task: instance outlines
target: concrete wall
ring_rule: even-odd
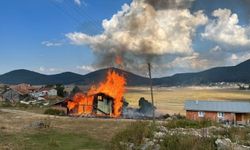
[[[48,91],[48,96],[57,96],[57,90],[53,89],[52,89]]]

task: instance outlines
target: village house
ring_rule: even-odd
[[[246,102],[236,101],[206,101],[190,100],[185,101],[186,118],[192,120],[199,120],[206,119],[214,121],[232,124],[242,124],[240,125],[250,124],[250,102],[244,101]]]
[[[35,90],[35,88],[28,84],[18,84],[20,85],[16,85],[10,86],[10,88],[2,94],[2,97],[4,101],[16,102],[20,102],[19,101],[24,99],[28,97],[29,96],[27,95]]]
[[[52,88],[42,88],[38,90],[31,93],[30,94],[31,96],[35,98],[44,97],[52,97],[57,96],[57,90]]]
[[[3,101],[3,94],[7,89],[8,88],[7,85],[1,84],[0,85],[0,102]]]
[[[9,90],[4,93],[3,93],[2,97],[4,101],[8,101],[14,103],[19,102],[19,101],[24,99],[28,96],[28,92],[27,94],[26,92],[13,89],[9,89]]]

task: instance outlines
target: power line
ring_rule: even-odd
[[[98,21],[90,16],[88,14],[85,10],[78,8],[80,7],[76,7],[68,0],[66,0],[61,3],[59,3],[54,0],[50,0],[51,4],[52,4],[65,15],[67,16],[74,21],[74,24],[79,27],[80,26],[82,26],[83,22],[80,20],[87,20],[86,22],[90,24],[89,28],[90,33],[97,33],[101,31],[102,29],[101,27],[97,25],[97,23]]]

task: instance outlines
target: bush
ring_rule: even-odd
[[[168,128],[203,128],[208,127],[213,125],[217,125],[217,124],[209,120],[193,121],[194,120],[180,119],[176,119],[178,120],[173,120],[169,122],[165,125]]]
[[[173,118],[178,119],[185,119],[186,117],[180,114],[175,114],[174,113]]]
[[[44,114],[54,115],[61,116],[65,116],[66,114],[63,110],[53,109],[50,108],[50,109],[45,110]]]
[[[250,146],[250,128],[248,127],[243,127],[245,128],[239,127],[229,127],[231,128],[227,128],[224,130],[218,131],[214,131],[213,134],[218,136],[222,136],[228,138],[233,142],[237,142],[238,143],[246,146]]]
[[[59,147],[59,142],[53,138],[51,138],[48,144],[49,146],[54,147]]]
[[[163,140],[160,144],[161,145],[161,149],[166,150],[203,150],[212,150],[216,149],[215,144],[215,139],[211,138],[203,138],[187,135],[183,135],[176,134],[172,135],[166,135]]]
[[[19,103],[18,104],[17,102],[16,107],[25,108],[25,109],[29,108],[30,105]]]
[[[126,144],[133,143],[136,148],[137,146],[137,148],[143,143],[143,139],[146,138],[152,138],[153,136],[154,127],[147,122],[135,122],[130,125],[123,131],[114,136],[111,141],[108,149],[120,150],[124,150],[128,148],[127,147]]]
[[[2,107],[13,107],[12,104],[13,103],[7,102],[1,102],[0,105]]]

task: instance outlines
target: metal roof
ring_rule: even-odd
[[[222,112],[226,112],[243,113],[250,113],[250,101],[244,101],[246,102],[240,101],[204,101],[192,100],[188,100],[186,101],[185,102],[185,107],[184,105],[185,110],[203,111],[209,111]]]

